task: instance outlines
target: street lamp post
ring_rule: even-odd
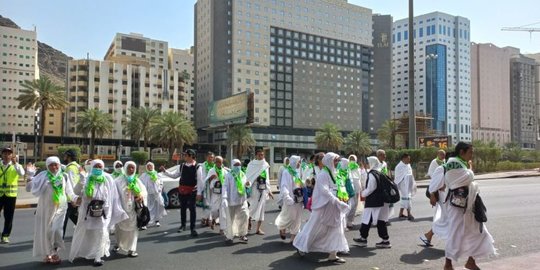
[[[408,104],[409,118],[409,149],[416,149],[416,130],[415,107],[415,96],[414,73],[415,68],[414,63],[414,17],[413,0],[409,0],[409,10],[408,27],[409,31],[408,35],[409,67],[408,73],[409,79],[409,100]]]

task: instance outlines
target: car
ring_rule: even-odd
[[[177,178],[174,179],[167,176],[161,172],[157,175],[163,182],[163,195],[165,203],[165,208],[180,208],[180,202],[178,186],[179,186],[179,179]],[[170,173],[175,173],[178,169],[179,164],[165,170]]]

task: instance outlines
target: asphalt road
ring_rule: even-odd
[[[352,238],[358,236],[358,230],[347,232],[347,238],[351,247],[351,254],[344,265],[335,265],[325,262],[326,254],[309,254],[301,259],[291,245],[278,238],[277,229],[273,223],[278,212],[274,201],[269,201],[263,228],[266,232],[264,236],[250,235],[248,244],[236,243],[231,246],[225,245],[224,238],[216,231],[212,232],[207,228],[198,228],[199,238],[192,238],[186,233],[176,233],[179,223],[179,210],[169,210],[169,215],[162,222],[162,228],[152,228],[140,233],[138,249],[139,258],[129,258],[123,255],[114,255],[106,259],[103,269],[278,269],[317,269],[321,268],[338,269],[441,269],[444,261],[444,242],[434,239],[434,248],[425,248],[419,244],[418,236],[430,227],[431,216],[433,211],[424,196],[425,190],[421,188],[413,201],[413,213],[417,219],[413,222],[405,221],[393,221],[389,231],[393,247],[389,249],[375,249],[374,244],[379,241],[375,228],[371,229],[368,248],[355,247]],[[540,252],[540,202],[538,194],[540,190],[540,177],[480,181],[481,194],[488,209],[488,228],[494,237],[499,256],[480,262]],[[92,267],[92,262],[80,259],[73,264],[65,261],[57,267],[43,265],[40,258],[32,258],[33,227],[34,223],[34,209],[17,209],[15,217],[15,222],[10,245],[0,245],[0,269],[63,268],[83,269]],[[69,249],[73,228],[70,224],[66,239],[66,248]],[[62,258],[68,257],[65,249],[61,254]],[[309,217],[306,211],[304,219]]]

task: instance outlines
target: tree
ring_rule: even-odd
[[[145,166],[144,165],[147,160],[148,160],[149,156],[148,152],[142,151],[132,151],[131,153],[131,157],[136,164]]]
[[[228,145],[236,145],[236,157],[240,159],[247,152],[248,148],[255,145],[257,143],[253,137],[252,131],[249,127],[243,126],[234,126],[229,129],[227,133],[227,141],[226,141]]]
[[[79,114],[77,129],[81,134],[86,135],[90,134],[89,158],[94,160],[94,150],[95,140],[96,136],[102,137],[111,133],[113,128],[112,119],[111,115],[103,112],[97,109],[87,109],[87,110]]]
[[[367,156],[373,151],[371,147],[370,138],[368,134],[364,132],[358,130],[350,133],[348,135],[345,139],[345,147],[346,151],[352,152],[356,155],[361,156]]]
[[[377,133],[377,137],[380,142],[381,146],[381,148],[385,148],[396,149],[396,146],[399,145],[403,144],[403,139],[401,135],[397,134],[398,121],[394,120],[388,120],[383,123],[383,124],[379,129]]]
[[[58,152],[58,157],[62,158],[63,157],[65,152],[69,150],[71,150],[75,152],[76,154],[76,161],[79,162],[81,155],[81,148],[78,146],[58,146],[57,150]]]
[[[144,141],[144,150],[146,153],[147,149],[148,143],[150,139],[150,131],[153,125],[159,116],[161,112],[157,109],[155,109],[144,107],[138,108],[130,108],[130,116],[127,125],[127,132],[131,137],[133,139],[137,141],[139,146],[141,137]]]
[[[184,115],[178,112],[169,111],[157,117],[150,134],[150,141],[154,142],[160,146],[168,148],[169,152],[169,159],[170,161],[176,148],[182,150],[185,144],[191,145],[197,142],[197,134],[192,122],[186,119]]]
[[[28,110],[32,109],[36,111],[40,109],[40,159],[44,160],[44,135],[47,112],[49,110],[63,110],[70,104],[66,101],[64,89],[60,86],[56,85],[47,76],[43,76],[39,79],[32,81],[25,80],[21,85],[23,88],[20,95],[15,100],[19,101],[18,108]]]
[[[323,125],[320,131],[316,131],[315,142],[318,148],[330,151],[338,151],[344,142],[344,140],[341,132],[336,125],[331,123],[327,123]]]

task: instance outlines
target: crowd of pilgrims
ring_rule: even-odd
[[[367,247],[370,227],[374,225],[381,240],[374,245],[378,248],[391,248],[388,226],[395,207],[400,207],[399,218],[413,220],[411,199],[417,191],[409,156],[404,154],[395,169],[393,178],[385,160],[385,152],[379,149],[374,155],[366,158],[367,162],[360,162],[354,154],[344,158],[335,153],[318,153],[305,160],[295,154],[287,158],[278,173],[278,204],[281,211],[274,222],[283,241],[288,237],[300,256],[310,252],[329,253],[328,260],[339,264],[347,262],[340,256],[350,254],[345,232],[352,229],[357,208],[363,207],[360,223],[360,234],[354,241],[356,246]],[[162,180],[152,161],[146,164],[143,172],[139,177],[135,162],[114,162],[114,173],[104,173],[104,162],[98,159],[85,161],[84,166],[77,167],[73,152],[67,152],[63,165],[58,157],[49,157],[46,161],[46,169],[35,176],[35,168],[28,168],[27,190],[39,197],[35,220],[33,255],[44,258],[45,263],[60,264],[59,250],[64,248],[63,236],[69,218],[76,224],[69,254],[69,262],[81,258],[92,260],[96,266],[103,265],[103,258],[109,256],[111,252],[124,252],[130,257],[137,257],[137,243],[139,231],[151,226],[160,227],[159,221],[166,214]],[[229,244],[234,238],[247,243],[252,223],[256,226],[255,233],[263,236],[262,224],[265,217],[266,200],[273,197],[270,186],[270,165],[265,160],[264,151],[256,150],[256,159],[243,163],[237,159],[232,160],[230,168],[225,167],[223,158],[208,152],[205,163],[197,163],[195,151],[189,149],[183,154],[185,162],[174,171],[159,168],[163,175],[179,179],[179,197],[181,204],[181,225],[178,232],[186,231],[187,210],[190,211],[190,234],[197,238],[195,227],[197,205],[203,208],[202,224],[214,230],[218,228]],[[483,206],[472,170],[473,145],[460,142],[450,158],[441,149],[430,165],[428,175],[431,179],[426,195],[435,210],[432,226],[419,240],[428,248],[434,235],[446,241],[444,270],[453,269],[452,263],[461,258],[467,258],[465,268],[479,269],[474,260],[495,254],[492,237],[478,216],[477,208]],[[301,226],[304,211],[310,211],[308,222]],[[389,200],[398,191],[399,203]]]

